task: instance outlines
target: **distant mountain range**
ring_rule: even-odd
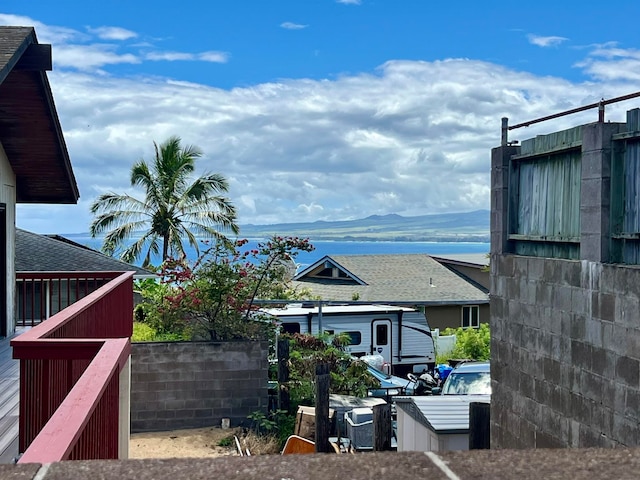
[[[314,240],[357,241],[398,241],[489,242],[489,230],[490,212],[486,210],[478,210],[472,212],[439,214],[405,217],[395,214],[370,216],[362,219],[342,221],[321,221],[302,223],[285,223],[266,225],[257,225],[249,224],[240,226],[240,237],[264,237],[274,235],[308,237]]]

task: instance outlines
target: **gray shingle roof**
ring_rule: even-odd
[[[489,299],[488,295],[442,265],[426,254],[388,254],[384,255],[334,255],[325,257],[299,274],[294,284],[297,288],[309,288],[314,295],[320,296],[323,300],[352,301],[356,296],[358,301],[375,302],[403,302],[419,304],[445,304],[488,303]],[[327,258],[363,280],[367,285],[348,284],[348,282],[326,278],[314,278],[307,275]]]
[[[110,272],[127,271],[135,271],[135,276],[147,277],[154,276],[152,272],[126,263],[108,256],[90,248],[79,245],[65,239],[59,239],[37,234],[16,228],[16,243],[15,266],[17,272],[53,272],[94,271]]]
[[[0,84],[4,80],[16,63],[22,54],[27,48],[30,43],[35,43],[35,33],[33,27],[26,27],[4,26],[0,30]]]

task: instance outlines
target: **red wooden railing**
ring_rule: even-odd
[[[121,274],[121,272],[98,271],[88,272],[16,272],[16,326],[34,326],[38,324],[96,290]]]
[[[20,414],[19,451],[24,453],[19,463],[45,463],[69,459],[118,458],[120,373],[129,359],[133,303],[133,272],[126,272],[12,341],[14,358],[20,359]]]

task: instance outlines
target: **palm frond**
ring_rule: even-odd
[[[102,250],[109,255],[112,255],[118,248],[122,247],[126,240],[131,237],[133,233],[143,228],[147,225],[147,221],[139,221],[137,222],[130,222],[113,229],[104,237]]]
[[[158,237],[153,232],[149,231],[139,239],[128,247],[121,255],[122,260],[128,263],[133,263],[138,259],[145,248],[146,248],[147,252],[143,263],[143,267],[150,266],[151,256],[159,254]]]

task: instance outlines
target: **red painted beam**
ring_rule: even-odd
[[[104,345],[78,381],[41,431],[21,457],[18,463],[51,463],[68,459],[95,411],[103,395],[114,376],[119,375],[120,370],[118,366],[125,363],[130,354],[131,346],[128,338],[121,339],[108,339],[104,341]],[[110,422],[112,427],[109,432],[100,432],[101,435],[118,435],[118,418],[112,418]]]
[[[92,359],[105,342],[101,339],[68,339],[44,339],[18,342],[13,345],[13,358],[24,360],[55,359],[71,360],[86,359]]]

